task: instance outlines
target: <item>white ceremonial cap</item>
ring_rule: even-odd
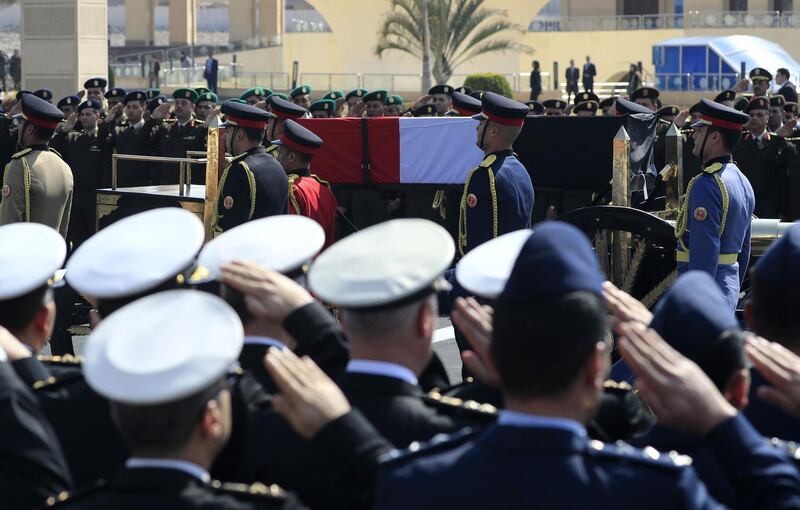
[[[77,291],[90,297],[102,299],[114,299],[137,294],[156,287],[188,268],[199,251],[204,240],[204,226],[196,215],[177,207],[165,207],[144,212],[125,218],[112,224],[91,237],[79,247],[67,263],[67,282]]]
[[[207,387],[235,366],[242,347],[243,328],[235,311],[220,298],[211,294],[192,290],[178,289],[158,293],[140,299],[121,308],[104,319],[88,338],[83,369],[88,384],[97,392],[110,400],[130,404],[151,405],[175,401],[189,396]]]
[[[397,219],[372,226],[347,237],[332,245],[314,261],[308,275],[308,284],[311,291],[324,301],[347,308],[376,308],[410,302],[427,294],[449,289],[449,285],[442,277],[443,272],[449,267],[455,252],[454,240],[445,229],[433,222],[421,219]]]
[[[7,300],[20,297],[52,281],[57,270],[61,268],[66,255],[66,243],[59,233],[50,227],[36,223],[16,223],[0,227],[0,300]]]
[[[278,215],[247,222],[223,233],[204,246],[197,260],[198,268],[191,279],[191,283],[210,281],[218,278],[221,266],[236,260],[252,262],[264,267],[284,274],[288,274],[304,267],[323,247],[325,240],[325,232],[317,222],[304,216],[294,215]]]
[[[495,299],[501,294],[512,271],[518,256],[525,242],[532,234],[532,230],[524,229],[505,234],[484,243],[469,251],[459,262],[456,267],[456,279],[461,286],[471,293],[484,298]]]

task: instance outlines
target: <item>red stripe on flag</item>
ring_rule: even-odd
[[[373,184],[395,184],[400,183],[400,125],[398,117],[381,117],[368,119],[369,153],[371,165],[371,178]],[[421,146],[419,150],[425,150]]]
[[[323,140],[323,145],[316,153],[311,165],[311,171],[330,183],[339,184],[363,184],[362,160],[361,119],[348,119],[297,119],[297,122],[313,132]]]

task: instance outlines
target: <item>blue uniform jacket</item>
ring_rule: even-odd
[[[676,236],[679,240],[677,269],[679,275],[690,270],[702,270],[713,276],[726,295],[732,310],[736,310],[741,282],[745,276],[749,261],[750,249],[751,221],[755,205],[754,192],[749,182],[728,156],[707,162],[703,172],[691,180],[676,225]]]
[[[770,403],[765,401],[758,397],[758,387],[769,384],[757,370],[751,368],[751,385],[748,405],[744,411],[747,418],[760,433],[767,437],[774,437],[788,441],[800,442],[800,420]]]
[[[459,227],[459,253],[463,255],[473,248],[497,236],[513,231],[530,227],[534,200],[534,193],[530,175],[511,149],[488,154],[480,166],[469,172],[460,202]]]
[[[536,508],[581,509],[588,508],[641,509],[702,509],[723,507],[711,497],[684,455],[658,453],[653,449],[642,450],[623,444],[615,446],[589,440],[565,429],[492,425],[473,440],[442,441],[388,461],[383,465],[378,476],[375,509],[435,509]],[[704,440],[736,489],[737,501],[749,508],[791,508],[800,501],[800,475],[787,458],[770,447],[743,417],[738,416],[721,423]]]

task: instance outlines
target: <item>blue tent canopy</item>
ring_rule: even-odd
[[[740,67],[743,62],[747,71],[755,67],[762,67],[774,74],[779,67],[787,68],[793,78],[800,74],[800,65],[778,44],[758,37],[741,35],[715,37],[707,36],[676,38],[663,41],[653,46],[653,61],[656,71],[657,87],[661,90],[722,90],[730,88],[738,81]]]

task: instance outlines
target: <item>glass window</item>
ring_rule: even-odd
[[[728,7],[729,11],[748,11],[748,4],[747,0],[728,0]]]

